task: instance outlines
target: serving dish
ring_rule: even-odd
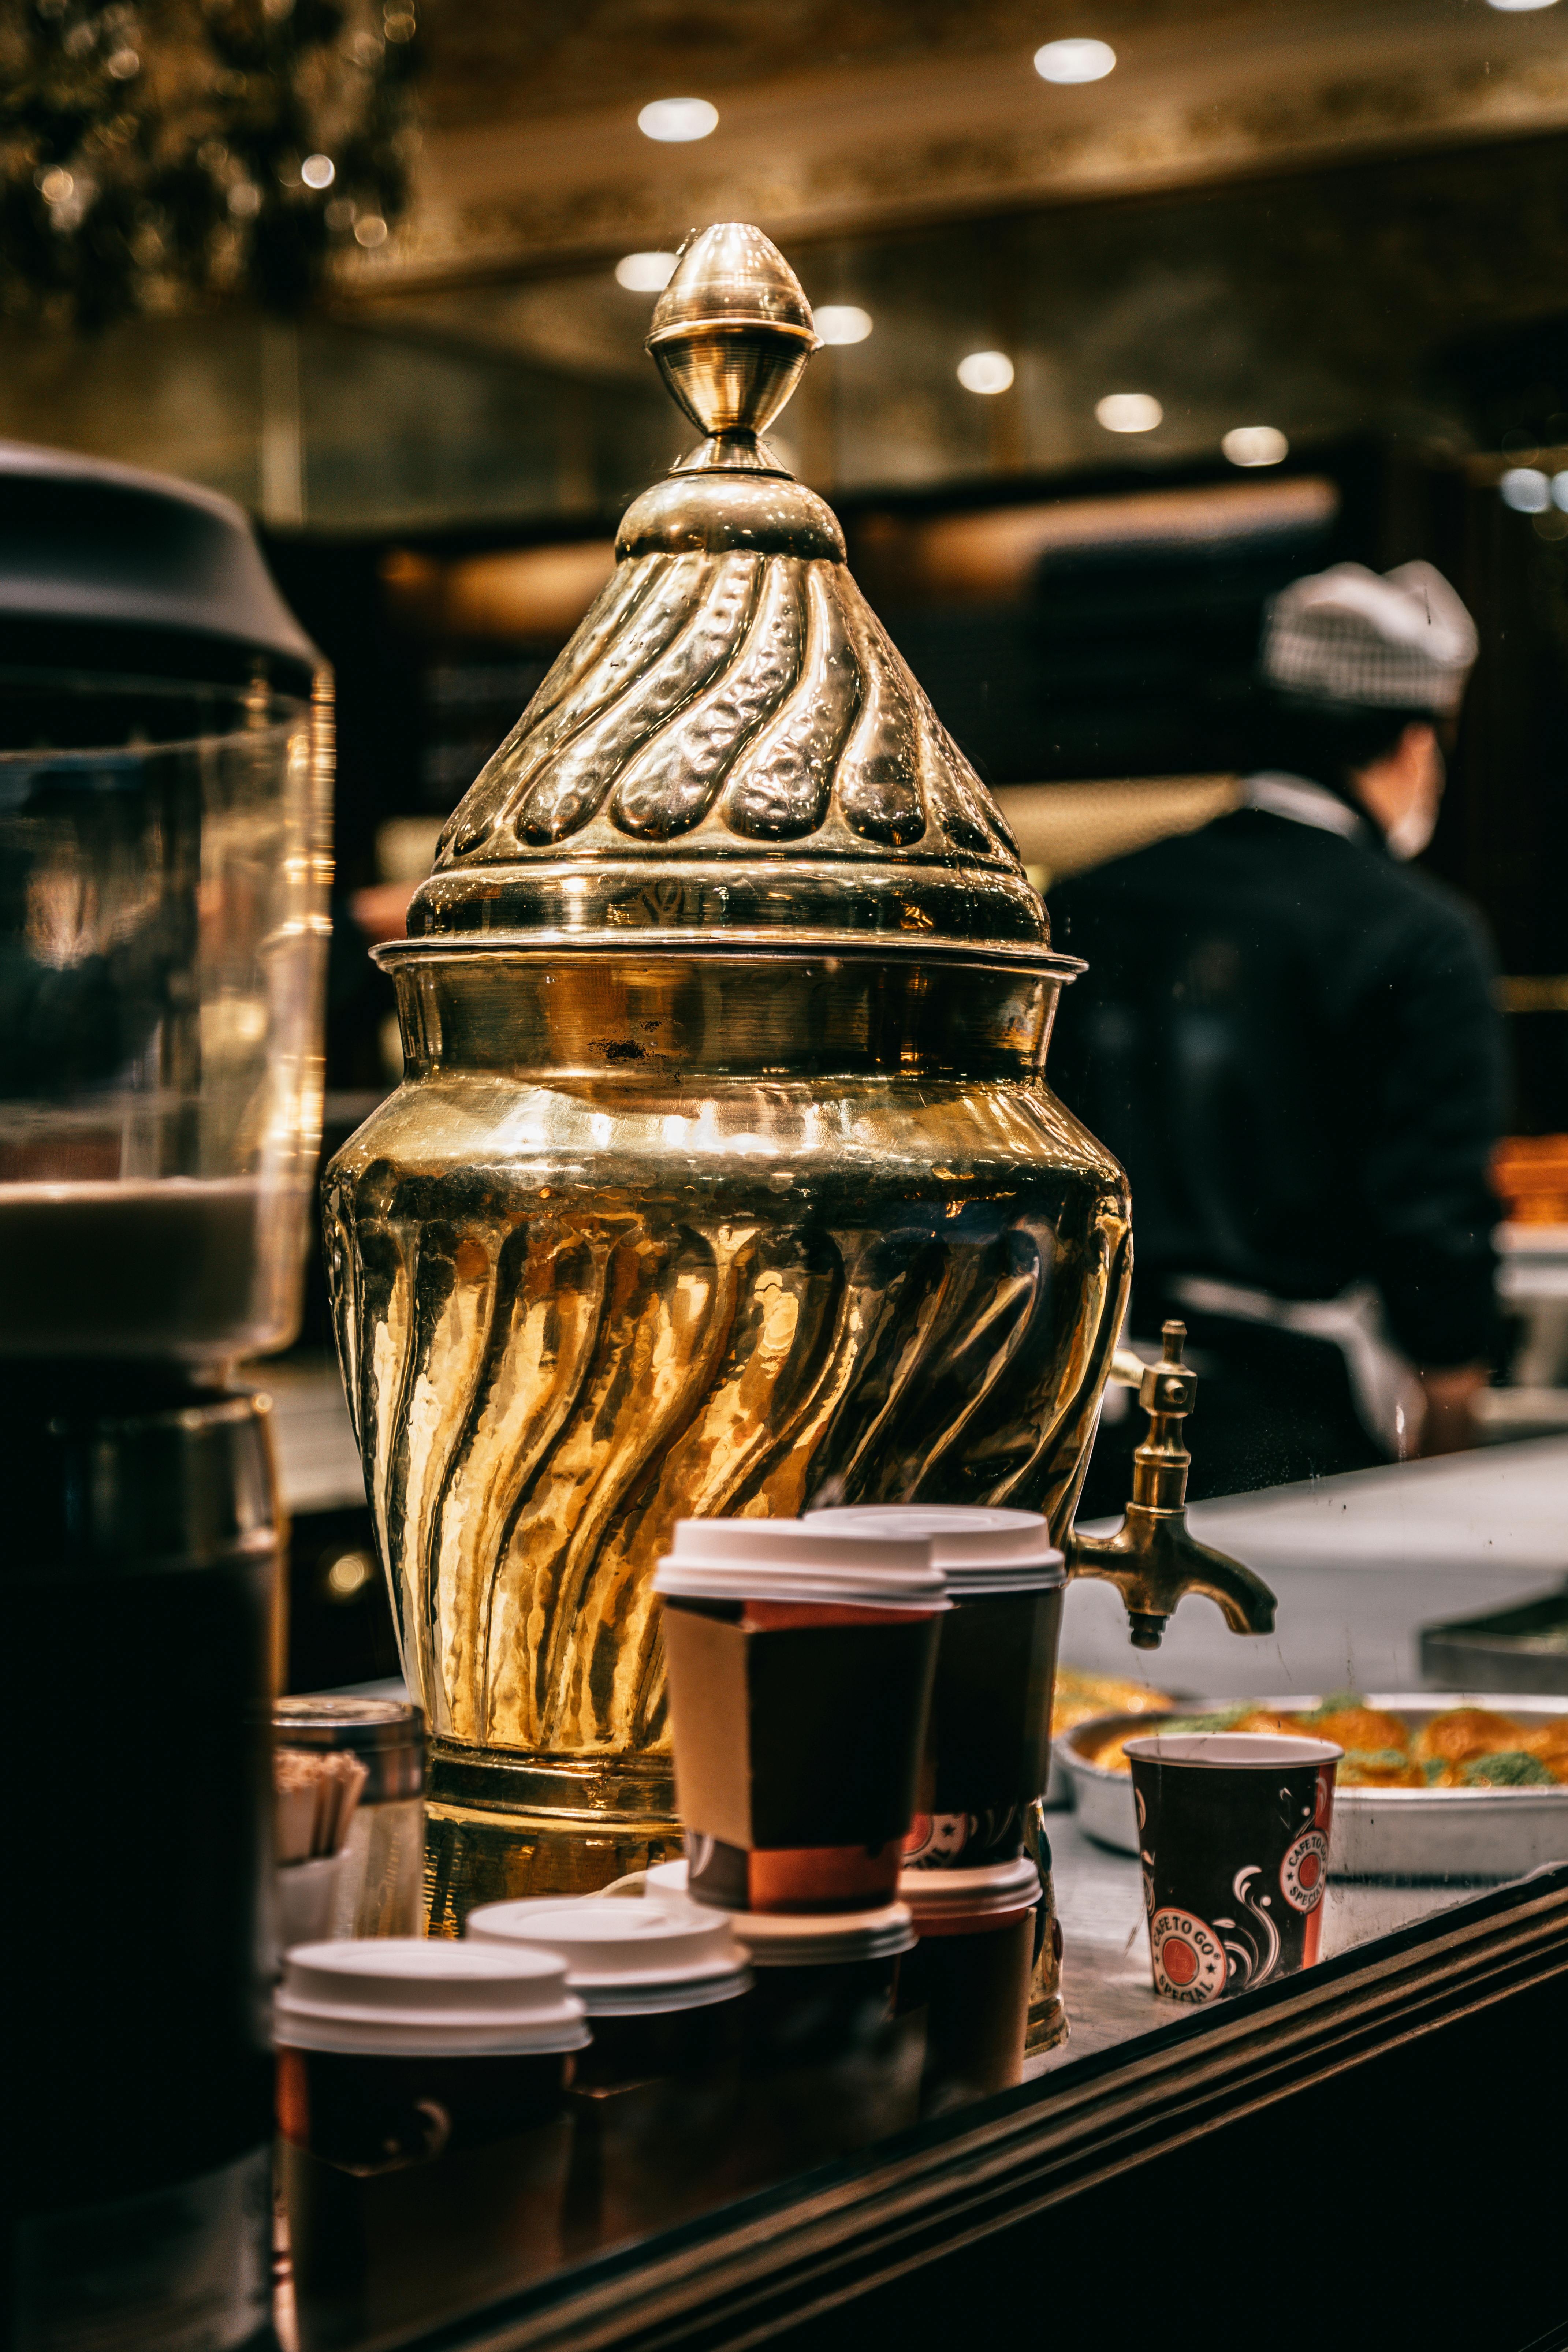
[[[1354,1786],[1336,1788],[1329,1861],[1329,1877],[1487,1882],[1512,1879],[1545,1864],[1568,1858],[1568,1782],[1545,1787],[1425,1788]],[[1130,1774],[1092,1761],[1093,1751],[1116,1738],[1158,1731],[1160,1717],[1129,1712],[1084,1721],[1059,1736],[1053,1748],[1073,1788],[1079,1826],[1100,1843],[1131,1853],[1139,1852]],[[1365,1695],[1361,1705],[1404,1717],[1414,1732],[1435,1717],[1464,1706],[1494,1710],[1530,1728],[1545,1727],[1568,1717],[1568,1696],[1422,1692]],[[1297,1695],[1256,1700],[1257,1709],[1302,1716],[1326,1704],[1319,1697]],[[1180,1717],[1234,1708],[1235,1700],[1183,1701]]]
[[[1043,1801],[1048,1809],[1069,1809],[1074,1803],[1073,1783],[1062,1759],[1061,1738],[1089,1718],[1100,1718],[1119,1709],[1138,1717],[1168,1712],[1177,1702],[1173,1695],[1132,1679],[1091,1674],[1058,1663],[1054,1681],[1052,1699],[1053,1737],[1048,1780]]]

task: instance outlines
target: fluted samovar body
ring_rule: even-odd
[[[405,1076],[330,1170],[326,1213],[340,1349],[409,1681],[430,1717],[432,1926],[449,1927],[485,1895],[595,1885],[676,1844],[654,1565],[680,1516],[795,1514],[816,1504],[868,1499],[977,1500],[1039,1507],[1065,1532],[1086,1462],[1130,1273],[1128,1199],[1120,1169],[1049,1092],[1043,1066],[1057,995],[1076,967],[1050,953],[1045,914],[994,808],[853,584],[834,517],[758,440],[814,344],[805,297],[767,240],[732,226],[695,239],[656,311],[650,347],[708,440],[626,514],[615,576],[448,827],[402,943],[381,952],[398,989]]]
[[[1125,1278],[1128,1213],[1119,1170],[1050,1096],[1037,1072],[1058,977],[877,954],[737,958],[604,952],[400,961],[410,1076],[335,1163],[330,1194],[342,1353],[409,1678],[429,1711],[437,1893],[500,1869],[506,1885],[605,1880],[674,1827],[653,1568],[677,1517],[796,1513],[816,1502],[910,1497],[1010,1501],[1068,1516],[1086,1456]]]

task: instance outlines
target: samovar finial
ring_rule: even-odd
[[[688,238],[654,312],[647,344],[674,400],[707,437],[700,447],[679,460],[674,470],[788,472],[759,437],[786,404],[810,356],[821,345],[804,291],[782,254],[763,232],[747,223],[716,223]]]

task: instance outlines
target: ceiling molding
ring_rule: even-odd
[[[537,269],[677,241],[690,226],[717,217],[755,218],[777,237],[796,240],[972,213],[1170,188],[1292,166],[1538,133],[1568,127],[1568,8],[1513,16],[1455,0],[1436,8],[1407,0],[1347,8],[1321,0],[1317,7],[1140,29],[1107,81],[1064,89],[1041,83],[1025,53],[926,57],[881,67],[861,64],[726,90],[718,131],[696,146],[659,147],[637,135],[626,106],[563,111],[545,121],[504,119],[426,133],[415,208],[394,249],[362,267],[356,283],[363,295]]]

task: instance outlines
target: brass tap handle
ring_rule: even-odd
[[[1275,1596],[1246,1566],[1195,1539],[1185,1524],[1185,1494],[1191,1457],[1183,1443],[1182,1423],[1196,1404],[1197,1376],[1182,1362],[1186,1328],[1177,1320],[1163,1326],[1163,1352],[1158,1363],[1142,1367],[1138,1386],[1140,1402],[1150,1418],[1149,1432],[1134,1455],[1132,1494],[1121,1528],[1110,1538],[1092,1538],[1069,1528],[1065,1543],[1068,1574],[1105,1578],[1117,1585],[1126,1604],[1134,1647],[1158,1648],[1170,1616],[1184,1593],[1195,1591],[1216,1602],[1233,1632],[1265,1635],[1275,1627]],[[1112,1377],[1127,1378],[1119,1361]]]

